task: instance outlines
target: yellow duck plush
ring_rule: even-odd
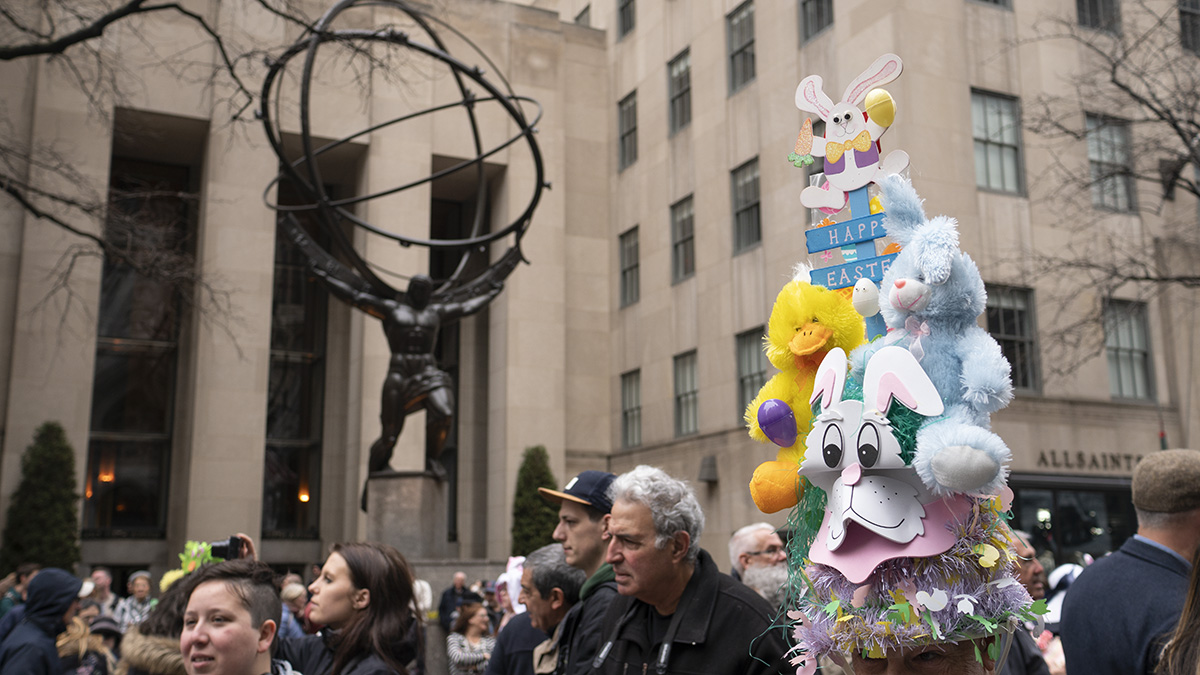
[[[756,468],[750,485],[751,495],[757,507],[765,513],[774,513],[797,504],[799,497],[797,472],[804,455],[805,437],[811,425],[810,399],[817,369],[827,353],[835,347],[840,347],[848,353],[865,341],[864,321],[851,302],[850,289],[832,290],[810,283],[809,266],[801,264],[796,266],[794,277],[779,293],[772,310],[764,343],[768,360],[780,371],[762,386],[756,398],[748,405],[744,415],[751,438],[761,442],[773,442],[760,426],[759,411],[763,403],[775,399],[786,405],[794,417],[795,436],[791,435],[790,424],[783,435],[771,434],[781,447],[776,460],[765,462]],[[784,447],[780,437],[792,441]]]

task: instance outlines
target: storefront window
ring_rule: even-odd
[[[1015,494],[1012,527],[1031,533],[1035,550],[1049,552],[1056,564],[1080,563],[1085,555],[1095,559],[1117,549],[1136,532],[1136,517],[1132,504],[1128,478],[1099,478],[1075,479],[1059,476],[1014,476],[1009,480]]]

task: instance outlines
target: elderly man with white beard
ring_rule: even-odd
[[[787,554],[783,542],[772,525],[764,521],[739,528],[729,540],[729,553],[733,577],[740,580],[777,608],[781,606],[784,599],[784,587],[788,579]]]

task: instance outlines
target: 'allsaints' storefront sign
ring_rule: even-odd
[[[1119,471],[1131,474],[1135,466],[1142,458],[1142,454],[1073,451],[1048,449],[1040,451],[1037,461],[1037,468],[1042,469],[1054,469],[1074,471]]]

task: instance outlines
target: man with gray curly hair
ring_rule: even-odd
[[[613,566],[620,596],[612,602],[602,624],[605,641],[593,662],[594,671],[603,675],[654,670],[659,675],[671,672],[758,673],[783,673],[788,667],[781,628],[773,628],[774,609],[758,594],[719,571],[710,554],[698,545],[705,517],[689,485],[656,468],[643,465],[617,477],[610,489],[612,508],[607,524],[608,547],[605,561]]]
[[[568,656],[560,650],[562,633],[561,628],[562,620],[567,613],[579,600],[579,594],[586,578],[586,573],[567,564],[562,545],[557,543],[536,549],[525,558],[519,601],[525,605],[533,626],[552,637],[533,650],[534,673],[554,673],[558,667],[559,659]]]

